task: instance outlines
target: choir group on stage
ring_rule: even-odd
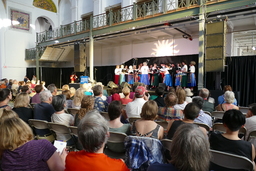
[[[115,71],[115,81],[114,79],[115,84],[119,85],[123,82],[127,82],[128,84],[133,85],[135,81],[136,82],[140,82],[145,84],[146,85],[151,86],[151,88],[155,88],[157,87],[159,83],[165,83],[168,89],[173,86],[190,87],[192,88],[196,86],[195,67],[195,61],[191,61],[189,67],[189,69],[185,61],[184,60],[181,64],[179,63],[175,65],[176,64],[162,64],[159,66],[155,63],[149,67],[146,62],[139,64],[138,69],[136,65],[127,67],[129,66],[120,65],[122,66],[117,65]]]

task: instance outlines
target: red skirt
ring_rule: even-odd
[[[115,75],[114,83],[118,85],[119,83],[119,79],[120,75]]]

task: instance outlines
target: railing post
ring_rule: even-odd
[[[110,8],[109,17],[109,24],[110,26],[113,25],[113,12]],[[106,15],[106,17],[107,17],[107,16]]]
[[[77,24],[76,26],[77,22],[78,21],[74,21],[74,34],[78,33],[77,32]]]
[[[162,8],[163,14],[166,14],[167,10],[167,0],[162,0]]]
[[[137,5],[134,1],[133,6],[133,20],[136,20],[137,18]]]
[[[60,32],[60,36],[58,37],[63,37],[63,26],[61,25],[59,30]]]
[[[190,5],[190,0],[186,0],[186,7],[189,7]]]
[[[39,71],[39,47],[37,43],[36,50],[36,74],[37,80],[41,80],[40,79],[39,76],[40,78]]]
[[[152,15],[156,14],[155,13],[155,5],[154,1],[151,2],[152,10]]]
[[[144,1],[143,6],[143,17],[147,16],[146,15],[146,5]]]

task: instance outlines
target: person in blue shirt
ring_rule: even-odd
[[[221,104],[226,103],[224,98],[224,94],[218,97],[218,104]],[[232,87],[229,85],[225,85],[223,89],[224,93],[227,91],[232,91]],[[238,104],[237,103],[237,99],[234,99],[234,101],[235,102],[231,103],[237,106]]]

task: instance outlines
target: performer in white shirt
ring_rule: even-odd
[[[164,80],[165,85],[166,83],[167,89],[168,91],[171,86],[172,88],[172,78],[168,70],[170,69],[170,65],[169,64],[165,66],[167,67],[164,69],[164,76],[165,74]]]
[[[149,79],[148,75],[149,71],[149,67],[148,67],[146,62],[143,62],[143,65],[140,70],[141,70],[141,78],[140,82],[146,84],[144,85],[149,85]]]
[[[183,67],[181,68],[182,74],[181,87],[185,88],[186,86],[187,88],[187,75],[188,69],[186,61],[183,61],[182,63]]]
[[[196,62],[195,61],[191,61],[190,64],[189,72],[190,70],[190,72],[188,80],[188,87],[191,87],[192,91],[194,89],[192,88],[196,86],[196,83],[195,72],[195,68]]]
[[[117,65],[114,72],[115,74],[114,83],[118,85],[119,83],[119,79],[121,71],[119,65]]]

